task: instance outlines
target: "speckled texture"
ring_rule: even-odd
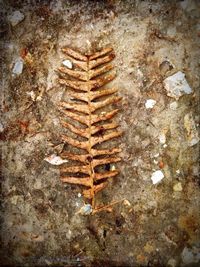
[[[120,1],[53,1],[49,3],[37,1],[32,5],[27,1],[10,1],[1,2],[2,22],[0,28],[3,82],[2,86],[3,98],[1,112],[2,177],[1,236],[1,265],[22,266],[137,266],[198,266],[198,258],[195,254],[200,246],[200,214],[198,169],[199,142],[191,147],[188,143],[188,132],[184,125],[184,117],[189,113],[198,130],[199,79],[200,1]],[[126,198],[127,202],[115,205],[112,213],[103,212],[91,217],[85,217],[75,214],[83,204],[83,199],[77,194],[81,192],[80,186],[65,185],[60,182],[58,168],[44,161],[45,157],[62,149],[59,136],[63,130],[60,124],[57,104],[61,99],[69,97],[66,90],[58,85],[56,69],[65,58],[60,49],[65,45],[77,49],[82,52],[95,51],[109,44],[113,46],[116,54],[115,64],[118,76],[111,84],[120,89],[119,93],[123,98],[120,107],[121,109],[118,120],[125,135],[117,142],[122,149],[122,162],[117,164],[121,172],[99,196],[99,200],[106,203]],[[182,97],[175,103],[175,99],[168,97],[163,83],[163,79],[179,71],[184,73],[193,93]],[[25,16],[24,20],[14,27],[9,25],[8,16],[15,10],[21,11]],[[18,76],[12,76],[13,64],[20,55],[24,60],[23,72]],[[152,173],[160,169],[165,176],[159,184],[153,185],[151,179]],[[146,109],[145,102],[149,99],[157,100],[153,109]],[[176,191],[173,186],[181,182],[182,190]],[[164,134],[166,139],[165,143],[159,141]]]

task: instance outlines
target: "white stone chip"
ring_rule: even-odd
[[[22,12],[18,11],[14,11],[11,15],[8,16],[8,20],[13,27],[20,23],[24,18],[24,14]]]
[[[80,210],[77,212],[75,213],[77,214],[86,215],[90,215],[91,214],[93,210],[92,211],[92,206],[89,204],[84,204],[84,206],[82,206]]]
[[[43,159],[53,165],[60,165],[64,163],[68,162],[68,160],[64,160],[60,157],[55,154],[50,155],[49,157],[47,157]]]
[[[123,202],[123,203],[125,206],[129,206],[130,208],[131,204],[126,198]]]
[[[70,69],[72,69],[73,66],[71,61],[69,60],[64,60],[62,63],[63,65]]]
[[[164,177],[164,175],[162,171],[158,170],[156,171],[152,174],[151,179],[154,185],[155,184],[156,184],[160,182]]]
[[[166,135],[163,133],[162,132],[159,136],[159,140],[161,144],[165,144],[166,142]]]
[[[174,74],[175,75],[170,76],[164,80],[164,86],[167,92],[167,95],[178,100],[182,95],[187,94],[191,94],[192,92],[192,90],[187,81],[185,78],[185,74],[180,71]]]
[[[12,72],[12,73],[16,75],[20,75],[22,73],[23,69],[23,59],[19,57],[19,58],[16,59]]]
[[[113,171],[117,170],[116,169],[115,165],[111,165],[111,166],[110,170]]]
[[[152,109],[156,103],[156,101],[152,99],[148,99],[147,101],[146,99],[145,105],[146,109]]]

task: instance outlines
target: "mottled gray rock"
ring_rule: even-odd
[[[20,75],[22,73],[23,69],[23,59],[19,57],[19,58],[16,59],[12,72],[12,73],[16,75]]]
[[[11,24],[13,27],[20,23],[24,18],[25,17],[23,13],[19,11],[15,11],[10,15],[8,16],[8,20]]]
[[[175,75],[170,76],[164,80],[164,86],[167,92],[167,95],[178,100],[182,95],[187,94],[191,94],[192,92],[192,90],[187,81],[185,78],[185,74],[180,71],[174,74]]]
[[[199,248],[195,247],[190,248],[186,247],[185,247],[182,252],[181,254],[182,264],[183,262],[182,266],[189,264],[197,263],[200,262],[200,252]]]

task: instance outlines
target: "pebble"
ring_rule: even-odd
[[[146,99],[145,105],[146,109],[152,109],[156,103],[156,101],[152,99],[148,99],[147,101]]]
[[[53,165],[60,165],[64,163],[68,162],[68,160],[64,160],[60,157],[55,154],[54,154],[50,155],[50,156],[45,158],[44,160],[48,162]]]
[[[174,74],[175,75],[170,76],[164,80],[164,86],[167,92],[167,95],[178,100],[182,95],[187,94],[191,94],[192,92],[192,90],[187,81],[185,78],[185,74],[180,71]]]
[[[191,248],[185,247],[182,252],[181,257],[183,264],[191,264],[198,263],[200,260],[200,253],[198,248],[197,247],[193,247]]]
[[[72,62],[69,60],[64,60],[62,63],[63,65],[70,69],[72,69],[73,65],[72,67]]]
[[[184,117],[184,126],[187,132],[187,136],[188,144],[189,146],[193,146],[197,144],[199,141],[200,140],[198,135],[198,131],[197,131],[194,119],[192,114],[191,112],[187,114]]]
[[[123,202],[125,206],[126,206],[130,207],[131,205],[131,204],[126,198]]]
[[[181,192],[183,190],[182,185],[179,181],[178,183],[177,183],[173,186],[173,190],[176,192]]]
[[[110,169],[111,171],[115,171],[116,169],[115,165],[111,165]]]
[[[25,17],[23,13],[19,11],[15,11],[10,15],[8,16],[8,20],[13,27],[20,23],[24,18]]]
[[[151,178],[151,179],[154,185],[155,184],[156,184],[160,182],[164,177],[164,175],[162,171],[160,170],[155,171],[152,175]]]
[[[86,204],[82,207],[81,208],[76,214],[86,215],[90,215],[92,212],[92,206],[90,204]]]
[[[16,59],[12,72],[12,73],[16,75],[20,75],[22,73],[23,69],[23,59],[19,57],[19,58]]]
[[[164,133],[161,133],[159,136],[159,140],[161,144],[165,144],[166,142],[166,137]]]

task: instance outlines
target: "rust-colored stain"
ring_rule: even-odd
[[[198,239],[198,236],[197,231],[199,231],[200,225],[200,217],[196,214],[198,214],[198,212],[195,214],[181,215],[179,218],[178,222],[178,226],[187,233],[189,237],[191,242],[193,242]]]
[[[62,50],[67,56],[67,57],[77,69],[70,69],[66,67],[59,67],[60,74],[59,83],[70,89],[70,94],[74,102],[60,102],[60,107],[61,111],[65,116],[61,121],[62,125],[73,133],[77,135],[78,139],[72,138],[63,134],[62,139],[64,142],[83,151],[77,154],[68,153],[66,150],[60,155],[64,158],[79,162],[72,166],[63,166],[60,168],[61,176],[61,180],[66,183],[82,185],[87,188],[83,190],[83,195],[91,205],[93,214],[101,210],[110,210],[110,205],[106,206],[97,207],[95,203],[96,193],[107,187],[108,179],[117,175],[119,171],[115,169],[110,169],[109,164],[120,161],[120,157],[115,155],[121,151],[117,147],[106,149],[99,148],[99,145],[109,140],[120,136],[122,132],[116,129],[119,125],[112,120],[116,113],[117,115],[118,109],[115,109],[108,112],[101,110],[104,108],[119,101],[121,98],[118,96],[111,96],[118,91],[116,88],[100,88],[114,79],[116,74],[112,72],[109,74],[103,75],[114,68],[110,62],[115,56],[112,48],[105,48],[101,51],[90,55],[84,55],[69,48],[63,48]],[[107,167],[103,171],[99,167],[103,165]]]

